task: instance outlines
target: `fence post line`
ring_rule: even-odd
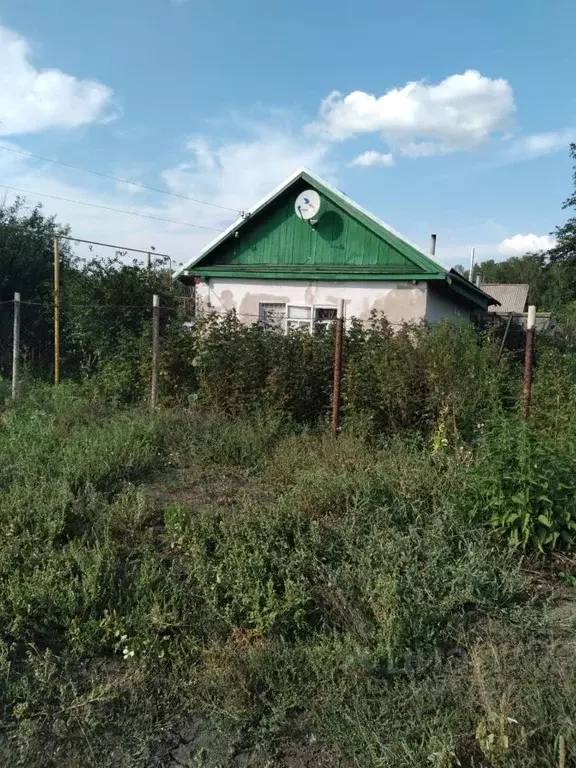
[[[12,372],[12,388],[11,392],[13,401],[17,400],[19,392],[19,379],[20,357],[20,328],[21,306],[21,296],[19,292],[15,292],[13,305],[14,309],[13,336],[13,349]]]
[[[54,383],[57,385],[60,381],[60,265],[59,242],[59,236],[54,237]]]
[[[527,421],[530,411],[531,392],[532,384],[533,356],[535,329],[536,307],[531,304],[528,308],[527,329],[526,328],[525,348],[524,373],[523,390],[523,418]]]
[[[152,359],[151,382],[150,405],[153,410],[157,405],[157,391],[158,373],[159,351],[159,313],[160,303],[158,295],[153,295],[152,323]]]
[[[334,363],[333,393],[332,406],[332,430],[334,437],[337,437],[340,429],[340,401],[342,370],[342,354],[343,338],[344,316],[344,300],[339,300],[335,330]]]

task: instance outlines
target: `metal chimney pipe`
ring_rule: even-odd
[[[435,234],[431,234],[430,253],[433,257],[435,255],[437,235],[434,233]]]
[[[481,288],[482,282],[482,275],[479,273],[477,273],[475,281],[476,287]]]

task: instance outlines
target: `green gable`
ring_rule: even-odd
[[[198,277],[205,279],[216,277],[295,279],[314,280],[437,280],[451,292],[458,286],[459,298],[487,308],[488,297],[465,280],[447,272],[444,268],[388,229],[346,197],[303,170],[204,250],[200,258],[175,275],[185,281]],[[294,203],[299,193],[312,187],[322,197],[322,208],[314,226],[295,215]]]

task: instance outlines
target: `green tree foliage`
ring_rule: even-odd
[[[550,251],[549,255],[552,262],[572,262],[576,261],[576,216],[571,216],[562,226],[558,226],[555,231],[555,235],[557,239],[557,246]],[[576,166],[573,167],[573,175],[574,189],[563,205],[564,210],[576,209]],[[570,157],[576,161],[576,143],[570,144]]]
[[[173,281],[162,258],[155,259],[150,269],[144,269],[135,261],[127,263],[126,252],[119,251],[110,256],[97,255],[85,262],[74,255],[73,244],[64,239],[60,243],[61,284],[61,371],[65,378],[99,374],[99,385],[125,402],[141,397],[149,380],[152,295],[159,294],[161,310],[161,332],[164,337],[176,338],[182,343],[167,345],[162,363],[161,378],[168,393],[177,394],[173,382],[176,378],[184,386],[189,386],[194,378],[194,372],[190,365],[191,356],[183,323],[187,316],[187,288]],[[11,205],[0,209],[0,302],[10,302],[17,291],[22,296],[22,348],[27,370],[35,377],[50,378],[52,374],[53,346],[53,250],[55,236],[67,236],[69,228],[44,215],[40,205],[30,210],[21,198]],[[0,375],[8,371],[11,360],[12,311],[10,306],[0,304]]]
[[[48,304],[52,301],[53,249],[54,236],[68,234],[68,228],[57,223],[54,217],[45,216],[40,205],[30,209],[22,198],[17,198],[10,206],[0,206],[0,302],[12,301],[15,292],[20,292],[23,300],[35,304],[22,306],[22,341],[28,363],[39,371],[49,358],[51,353],[50,337],[52,320]],[[7,312],[0,312],[0,372],[10,362],[11,350],[8,341],[11,337],[12,315]],[[74,259],[67,243],[63,243],[61,251],[62,279],[73,269]]]

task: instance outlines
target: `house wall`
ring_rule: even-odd
[[[463,305],[454,301],[435,290],[431,284],[428,284],[426,300],[425,319],[431,323],[438,323],[445,319],[459,319],[467,321],[471,321],[471,314],[470,309]]]
[[[200,283],[197,287],[198,306],[222,312],[235,309],[239,316],[249,324],[258,320],[259,303],[276,303],[337,306],[340,299],[345,301],[346,318],[368,319],[373,310],[384,313],[391,323],[420,322],[425,317],[427,287],[425,282],[361,281],[248,280],[221,278],[211,278],[208,283]]]

